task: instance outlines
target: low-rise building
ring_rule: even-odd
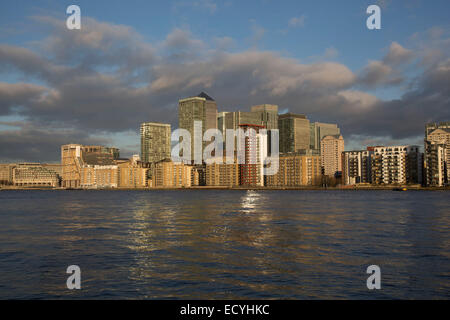
[[[156,163],[152,165],[152,171],[151,179],[149,187],[156,188],[187,188],[192,186],[192,173],[193,167],[185,164],[181,162],[180,163],[176,163],[168,159]]]
[[[231,187],[239,185],[239,166],[235,158],[227,163],[227,159],[225,156],[222,163],[212,163],[206,165],[206,186],[224,186]]]
[[[0,164],[0,185],[12,185],[13,183],[13,168],[17,165],[15,164]]]
[[[294,153],[280,154],[279,161],[279,171],[274,175],[269,175],[265,177],[266,181],[266,186],[271,187],[287,187],[310,186],[320,185],[322,176],[321,171],[321,160],[319,155],[311,150],[308,151],[298,152]]]
[[[45,168],[39,163],[21,163],[13,168],[13,185],[20,187],[53,187],[51,188],[59,187],[60,183],[60,179],[58,175],[55,171]]]

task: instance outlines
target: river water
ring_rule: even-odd
[[[227,190],[128,191],[0,191],[0,299],[292,299],[450,299],[450,192],[336,191],[261,191]],[[78,265],[81,270],[81,290],[67,290],[68,265]],[[368,265],[378,265],[381,270],[381,290],[367,290]]]

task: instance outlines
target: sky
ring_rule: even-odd
[[[176,130],[178,100],[205,91],[217,101],[219,111],[249,111],[252,105],[267,103],[278,104],[281,111],[305,114],[312,121],[338,123],[346,142],[346,150],[361,149],[368,145],[423,144],[425,122],[450,121],[450,46],[449,1],[398,0],[296,1],[251,0],[241,1],[225,0],[131,1],[69,1],[53,0],[31,1],[1,1],[0,8],[0,162],[32,161],[37,162],[57,162],[60,157],[60,146],[67,143],[98,144],[119,147],[124,157],[139,153],[139,125],[143,122],[167,122]],[[66,8],[73,3],[81,7],[81,30],[69,30],[66,26]],[[381,7],[381,30],[368,30],[366,8],[373,3]]]

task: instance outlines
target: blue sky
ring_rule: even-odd
[[[270,0],[222,1],[209,0],[147,1],[140,0],[128,1],[111,0],[81,1],[30,1],[18,0],[13,2],[4,0],[0,6],[0,44],[17,48],[26,48],[49,60],[55,65],[65,65],[73,67],[73,60],[52,59],[53,49],[43,48],[49,35],[55,35],[55,27],[38,22],[33,17],[51,17],[65,25],[67,5],[76,4],[82,9],[82,27],[88,17],[96,23],[107,23],[108,27],[121,26],[130,27],[139,37],[129,45],[150,45],[157,51],[158,59],[166,61],[155,68],[145,81],[128,85],[132,88],[160,83],[154,73],[162,69],[174,72],[173,68],[187,68],[190,62],[200,63],[204,60],[217,60],[215,52],[222,51],[237,59],[244,54],[258,53],[257,57],[264,61],[263,55],[269,52],[273,54],[274,65],[289,63],[294,67],[319,65],[330,62],[346,67],[357,77],[369,67],[371,62],[378,60],[377,71],[391,69],[388,73],[391,78],[361,86],[357,79],[343,88],[321,88],[318,94],[315,89],[305,94],[287,97],[284,92],[292,89],[293,84],[289,83],[288,88],[266,95],[272,104],[280,101],[280,109],[309,113],[312,120],[329,121],[333,119],[326,110],[331,104],[313,109],[299,102],[304,96],[306,101],[316,101],[311,96],[326,95],[331,89],[337,95],[328,98],[345,97],[349,99],[348,91],[375,97],[384,103],[383,108],[392,108],[386,104],[394,104],[404,98],[405,94],[414,89],[415,84],[423,78],[432,67],[447,59],[447,36],[450,29],[448,15],[450,6],[448,1],[436,0],[431,3],[423,0],[318,1],[274,1]],[[17,103],[11,102],[3,109],[8,110],[0,114],[0,131],[25,130],[19,126],[7,124],[22,121],[37,127],[36,118],[41,122],[53,123],[62,119],[52,119],[37,112],[22,112],[21,108],[32,110],[17,97]],[[47,91],[64,92],[63,89],[49,83],[49,79],[27,71],[6,59],[3,68],[0,60],[0,82],[11,84],[24,83],[45,87]],[[410,131],[391,135],[388,130],[375,130],[371,132],[353,131],[343,128],[343,132],[348,135],[348,146],[359,147],[366,140],[393,142],[417,142],[422,132],[418,130],[415,137]],[[86,130],[91,136],[100,137],[130,151],[138,145],[133,124],[128,128],[113,129],[105,127],[98,130],[91,128]],[[220,92],[208,92],[215,97],[227,97],[217,101],[222,110],[236,107],[246,108],[256,99],[229,99],[221,84],[229,80],[213,76],[211,88],[222,88]],[[366,8],[371,4],[378,4],[382,9],[382,30],[371,30],[366,29]],[[414,58],[407,64],[386,64],[387,55],[396,48],[414,53]],[[157,103],[169,109],[186,90],[175,90],[171,97],[165,90],[157,92],[161,97]],[[435,45],[441,51],[440,60],[427,64],[418,60],[425,58],[426,47]],[[115,70],[115,65],[96,65],[91,71],[108,74],[107,70]],[[171,34],[178,41],[175,47],[166,46]],[[170,63],[174,57],[184,56],[182,62]],[[180,36],[187,39],[186,44],[180,44]],[[188,87],[193,93],[202,87]],[[197,46],[209,54],[196,52]],[[260,71],[259,66],[254,66],[253,72]],[[252,91],[263,90],[255,86]],[[428,45],[429,38],[436,40]],[[170,55],[170,50],[175,50],[176,54]],[[174,123],[173,117],[166,121]],[[195,75],[202,76],[196,69]],[[58,37],[66,37],[59,32]],[[67,38],[74,35],[67,33]]]

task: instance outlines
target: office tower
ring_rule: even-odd
[[[342,154],[342,168],[343,184],[350,185],[368,183],[368,184],[372,183],[372,159],[373,151],[365,150],[359,151],[344,151]]]
[[[235,130],[239,129],[241,125],[245,124],[256,125],[263,125],[263,121],[261,120],[261,116],[259,113],[253,112],[245,112],[237,111],[235,112],[228,112],[225,116],[225,129],[231,129]]]
[[[218,125],[218,129],[219,129],[223,136],[225,136],[226,125],[225,120],[226,122],[226,115],[230,112],[219,112],[218,114],[217,121]]]
[[[263,134],[259,131],[264,128],[264,126],[247,124],[242,124],[240,127],[245,135],[244,144],[244,150],[238,150],[243,153],[244,159],[244,164],[239,164],[240,180],[240,185],[249,186],[264,186],[264,164],[267,154],[267,134]]]
[[[337,173],[342,171],[342,161],[341,156],[344,149],[344,138],[340,135],[332,135],[330,136],[325,136],[321,141],[321,163],[323,170],[323,175],[330,177],[334,177]]]
[[[423,157],[419,150],[419,146],[390,146],[388,147],[376,147],[372,158],[372,183],[380,185],[381,184],[389,185],[394,184],[398,185],[409,184],[422,184],[422,175]]]
[[[152,177],[149,183],[149,187],[154,188],[180,188],[191,187],[192,183],[192,173],[193,167],[185,164],[181,162],[179,163],[174,162],[168,159],[155,163],[152,168]]]
[[[226,186],[230,187],[239,185],[239,166],[235,158],[228,163],[225,156],[221,164],[217,163],[207,164],[206,167],[206,186]]]
[[[277,105],[265,104],[261,105],[252,106],[251,108],[251,112],[258,113],[262,122],[262,125],[268,130],[274,129],[278,129],[278,107]]]
[[[186,129],[191,134],[191,159],[194,160],[194,124],[197,120],[201,122],[202,128],[201,137],[200,136],[202,142],[201,153],[203,156],[203,151],[208,142],[203,142],[203,137],[206,130],[211,129],[217,129],[217,103],[209,96],[203,92],[197,96],[179,100],[179,129]]]
[[[70,144],[61,146],[62,187],[67,188],[95,187],[97,186],[95,170],[83,169],[87,167],[100,170],[102,166],[114,166],[115,164],[114,160],[119,157],[119,149],[100,146],[85,146],[77,144]],[[107,185],[117,186],[113,176]],[[98,181],[103,180],[102,176]],[[109,174],[111,177],[111,172]]]
[[[450,122],[442,122],[438,124],[432,123],[427,124],[425,130],[425,149],[424,147],[425,155],[424,163],[425,177],[425,184],[428,186],[445,186],[450,184],[450,167],[449,163],[450,159]]]
[[[266,185],[270,187],[287,187],[310,186],[320,185],[321,181],[321,161],[320,156],[318,153],[311,150],[305,150],[302,152],[280,154],[279,161],[279,171],[274,175],[266,176]]]
[[[142,162],[153,163],[166,159],[171,159],[171,127],[169,124],[157,123],[147,122],[149,123],[142,123],[140,128],[141,142],[141,156]]]
[[[320,150],[321,148],[321,143],[322,139],[326,136],[336,136],[341,134],[340,130],[337,125],[338,124],[332,124],[316,122],[312,124],[310,124],[310,148],[313,149]]]
[[[59,187],[60,183],[60,179],[57,173],[52,170],[42,167],[42,165],[38,163],[21,163],[13,168],[13,184],[16,186],[31,188],[36,187],[50,187],[52,188]]]
[[[301,115],[289,113],[278,116],[279,138],[280,141],[279,148],[280,153],[296,152],[300,150],[306,150],[310,149],[310,122],[305,115]]]

